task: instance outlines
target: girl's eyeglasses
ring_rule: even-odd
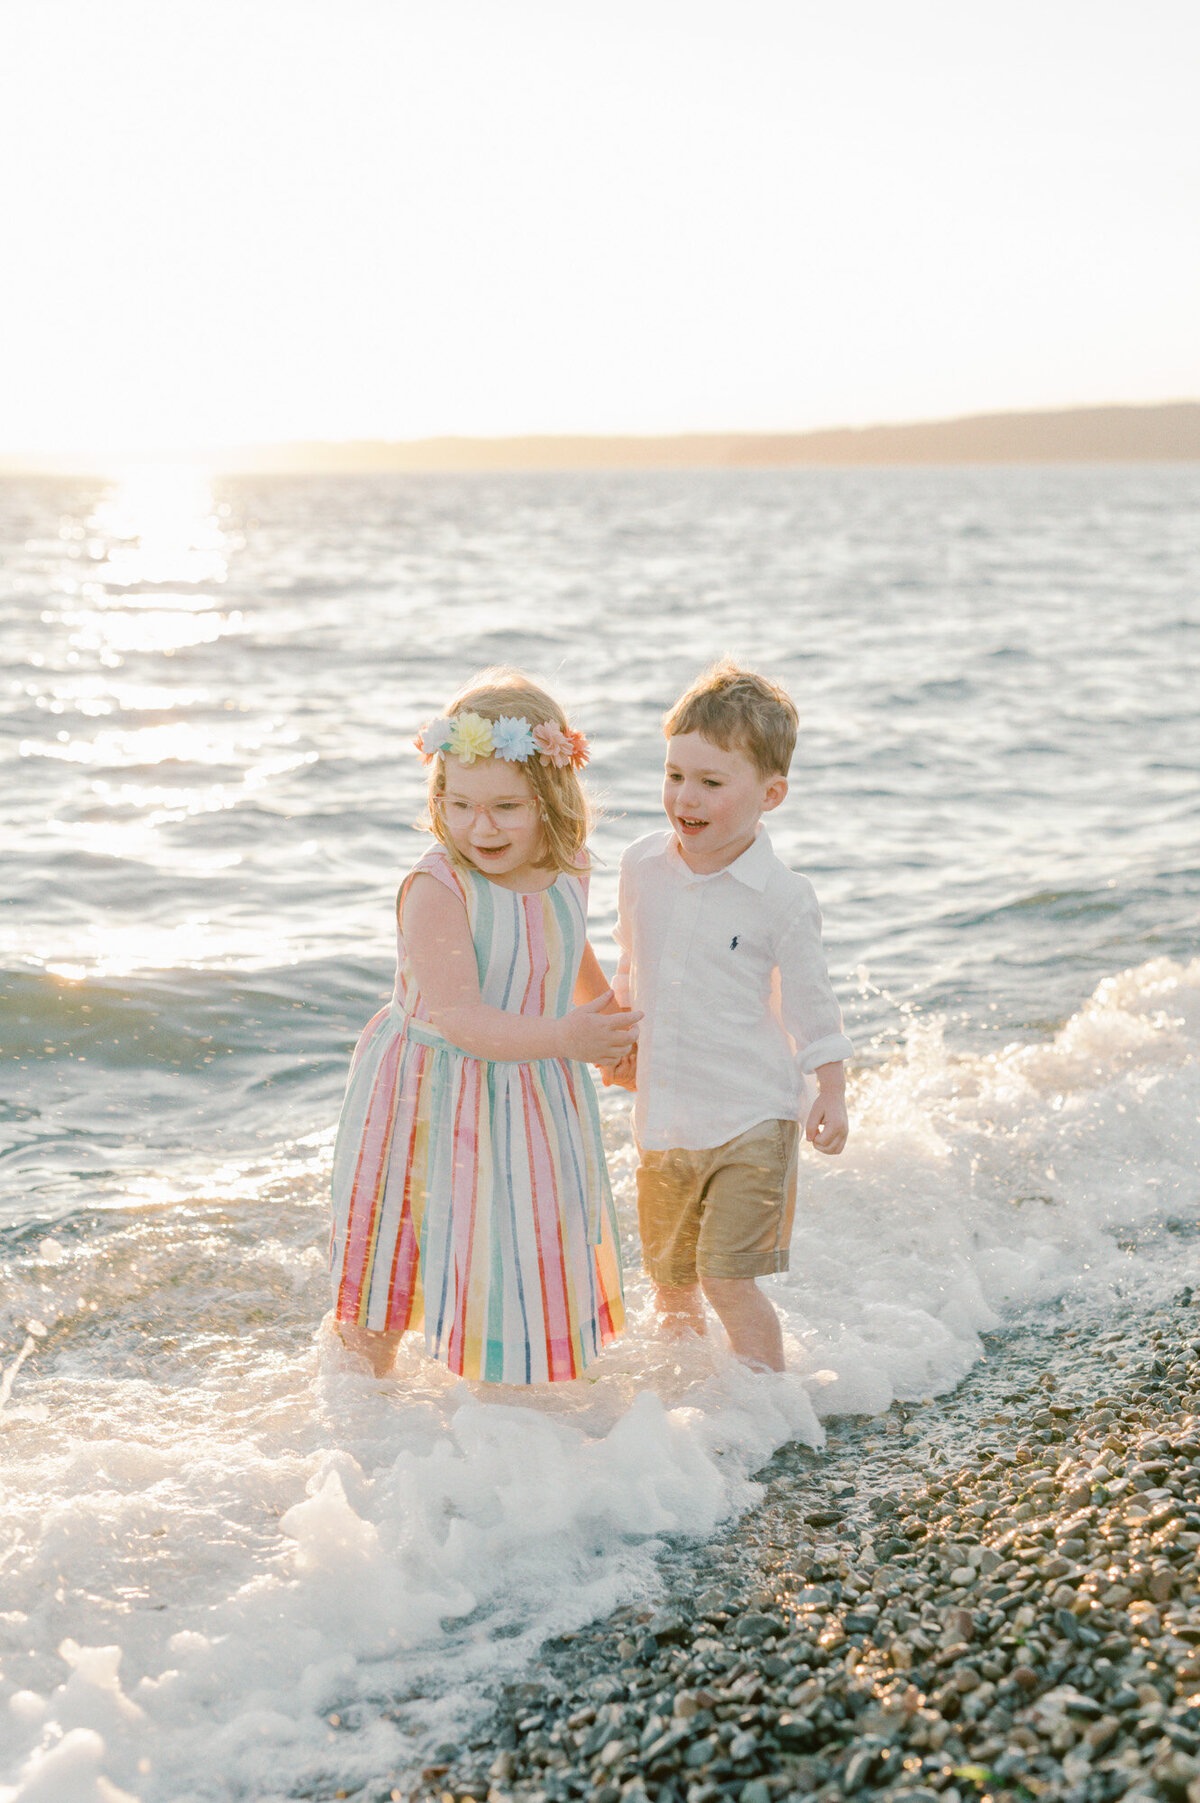
[[[505,827],[518,827],[533,823],[538,816],[538,803],[534,800],[508,800],[487,804],[473,804],[458,798],[439,796],[436,803],[445,820],[457,827],[471,827],[479,816],[483,815],[493,829],[498,831]]]

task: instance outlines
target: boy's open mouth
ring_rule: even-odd
[[[702,820],[692,819],[678,815],[677,820],[680,831],[693,833],[703,829],[708,823]]]

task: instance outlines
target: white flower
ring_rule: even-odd
[[[418,734],[415,742],[419,751],[427,761],[449,748],[455,724],[454,720],[447,717],[440,717],[427,724]]]

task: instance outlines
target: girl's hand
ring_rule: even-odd
[[[560,1021],[561,1057],[610,1067],[617,1065],[636,1042],[637,1024],[643,1017],[641,1012],[627,1011],[609,1012],[613,997],[611,988],[589,1002],[575,1008]]]
[[[844,1096],[837,1092],[822,1090],[811,1108],[806,1125],[806,1138],[817,1151],[831,1155],[839,1154],[846,1144],[848,1133],[848,1119]]]

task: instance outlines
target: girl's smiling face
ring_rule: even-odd
[[[468,766],[449,753],[444,756],[444,789],[437,803],[454,850],[474,867],[500,885],[515,890],[537,890],[551,886],[557,874],[538,863],[545,853],[539,804],[530,783],[519,765],[496,757],[479,758]]]

